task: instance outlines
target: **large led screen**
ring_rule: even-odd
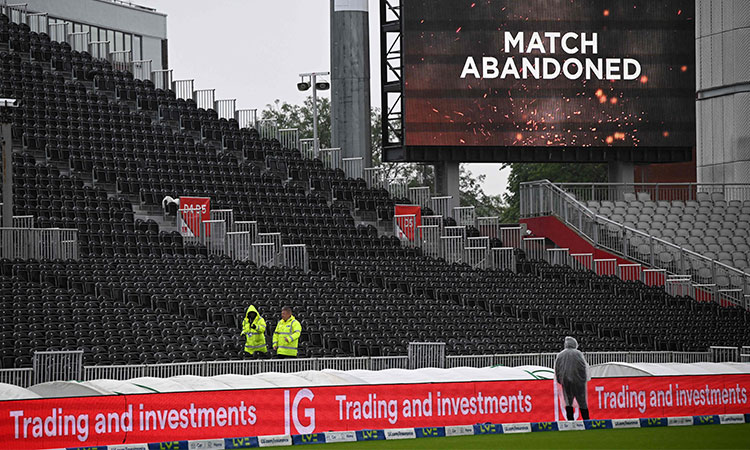
[[[469,152],[492,148],[640,148],[644,150],[695,146],[695,0],[402,0],[405,144],[407,148],[462,148]]]

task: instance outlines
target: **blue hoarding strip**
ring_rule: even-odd
[[[445,427],[422,427],[420,428],[415,428],[415,433],[417,438],[442,437],[445,437]]]
[[[293,445],[300,445],[315,444],[326,443],[325,433],[313,433],[315,434],[296,435],[292,435],[292,439]]]
[[[359,441],[385,440],[385,434],[383,430],[364,430],[356,432],[358,442]]]
[[[535,423],[531,423],[531,428],[532,432],[556,431],[560,431],[559,430],[557,422],[537,422]]]
[[[693,425],[715,425],[720,424],[720,419],[718,415],[704,415],[700,416],[693,416]]]
[[[745,421],[746,423],[750,423],[750,414],[745,414],[744,417],[745,417]]]
[[[225,449],[229,450],[255,448],[259,447],[258,437],[243,437],[241,438],[224,439],[224,443]]]
[[[474,424],[474,435],[497,434],[502,434],[503,432],[502,425],[497,424],[484,423],[486,424]]]
[[[587,430],[598,429],[613,429],[613,424],[611,420],[585,420],[584,425]]]
[[[154,443],[149,443],[148,446],[149,450],[188,450],[189,446],[188,441],[170,441],[166,442]]]
[[[668,418],[640,418],[640,424],[641,428],[664,427],[668,426]]]

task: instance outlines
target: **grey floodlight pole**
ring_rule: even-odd
[[[325,90],[329,89],[330,85],[328,82],[322,82],[318,84],[317,79],[318,75],[322,77],[330,75],[330,72],[314,72],[310,73],[303,73],[299,75],[303,81],[297,85],[300,91],[306,91],[311,85],[313,98],[313,137],[314,153],[317,157],[319,154],[318,123],[317,89]],[[303,79],[308,78],[310,79],[310,83],[305,83]]]

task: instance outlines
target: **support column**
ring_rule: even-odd
[[[437,162],[434,164],[435,176],[435,192],[443,196],[453,196],[450,207],[451,215],[454,207],[460,206],[460,191],[459,187],[460,179],[460,163],[456,162]]]
[[[2,139],[3,189],[2,227],[11,228],[13,223],[13,184],[12,153],[11,124],[2,124],[2,135],[0,139]]]
[[[371,130],[370,115],[371,111],[370,90],[369,21],[368,0],[331,0],[331,131],[332,147],[342,149],[342,158],[363,157],[364,168],[372,167]]]
[[[634,163],[630,162],[614,161],[610,161],[608,164],[608,183],[618,183],[633,184],[635,180],[634,171]]]

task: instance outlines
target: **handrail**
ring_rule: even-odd
[[[599,241],[598,227],[613,227],[621,231],[623,239],[627,234],[646,240],[651,243],[652,257],[649,266],[660,269],[664,269],[668,274],[682,275],[673,271],[668,265],[658,264],[653,257],[654,244],[662,246],[683,256],[683,270],[685,256],[705,264],[713,269],[711,279],[716,282],[716,270],[721,269],[727,277],[737,276],[742,277],[744,286],[743,291],[747,292],[750,274],[690,250],[685,249],[675,244],[653,236],[644,232],[613,221],[595,213],[570,193],[548,180],[537,181],[522,183],[522,190],[528,194],[533,189],[543,188],[552,193],[581,216],[578,226],[564,217],[565,222],[575,228],[586,238],[596,246],[605,248],[630,259],[635,255],[630,255]],[[522,200],[528,204],[522,206],[522,217],[531,217],[543,214],[550,214],[558,216],[568,214],[563,214],[555,208],[555,202],[541,201],[543,198],[525,198],[522,194]],[[588,219],[597,226],[596,232],[582,229],[583,218]],[[584,185],[591,185],[591,183],[584,183]]]

